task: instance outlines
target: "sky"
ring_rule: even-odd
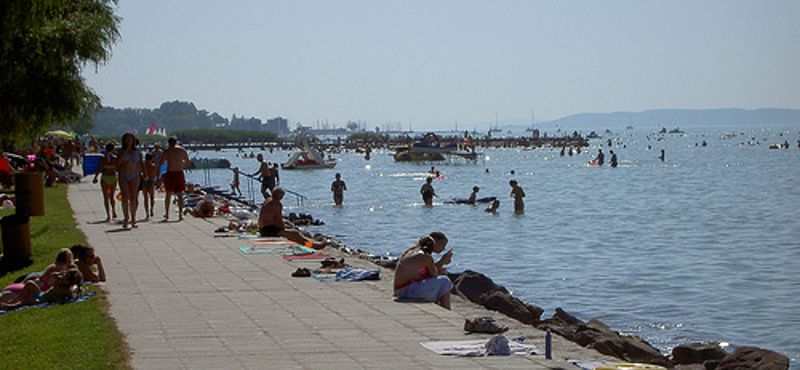
[[[228,117],[287,118],[292,125],[344,127],[349,120],[384,129],[482,129],[508,119],[523,118],[547,121],[582,112],[640,111],[665,108],[697,109],[718,108],[800,108],[800,0],[736,1],[636,1],[378,0],[292,0],[278,1],[256,0],[120,0],[116,13],[122,17],[120,42],[113,47],[113,56],[105,65],[85,67],[84,76],[106,106],[155,109],[165,101],[191,101],[199,108]]]

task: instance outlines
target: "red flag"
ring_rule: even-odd
[[[156,123],[154,122],[151,127],[147,134],[148,135],[153,135],[156,129]]]

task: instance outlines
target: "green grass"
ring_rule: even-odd
[[[0,315],[0,367],[7,369],[42,369],[46,368],[69,369],[129,369],[129,351],[113,321],[108,315],[108,304],[105,291],[95,286],[88,286],[88,290],[92,290],[98,293],[84,302],[54,306],[42,309],[28,309]],[[32,265],[17,271],[5,272],[0,278],[0,286],[5,286],[13,282],[21,273],[41,271],[53,261],[58,250],[76,243],[86,243],[86,238],[78,228],[66,196],[66,186],[59,183],[59,187],[45,188],[45,216],[31,217]],[[14,211],[1,211],[0,216],[10,215]]]

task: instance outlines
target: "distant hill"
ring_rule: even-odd
[[[661,109],[638,112],[588,113],[575,114],[551,121],[536,122],[536,126],[547,129],[558,126],[568,130],[602,130],[607,129],[616,130],[631,126],[635,128],[659,128],[664,127],[668,129],[679,128],[711,126],[761,126],[795,124],[800,124],[800,110],[771,108],[749,110],[734,108],[720,109],[694,110],[690,109]],[[530,127],[530,119],[517,119],[505,121],[499,124],[504,127],[513,126]]]

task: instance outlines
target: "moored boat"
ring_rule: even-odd
[[[194,158],[190,160],[190,163],[187,169],[226,169],[231,167],[230,161],[224,158]]]
[[[293,154],[287,162],[282,164],[281,167],[286,170],[305,169],[323,169],[334,168],[338,162],[333,159],[326,160],[323,153],[314,149],[311,142],[316,140],[315,136],[304,134],[297,138],[299,150]]]
[[[477,159],[477,154],[472,150],[460,150],[457,141],[451,140],[443,140],[433,133],[428,133],[420,139],[416,141],[410,146],[400,147],[396,148],[395,154],[393,156],[396,162],[433,161],[443,161],[447,159],[447,156],[454,155],[473,160]]]

